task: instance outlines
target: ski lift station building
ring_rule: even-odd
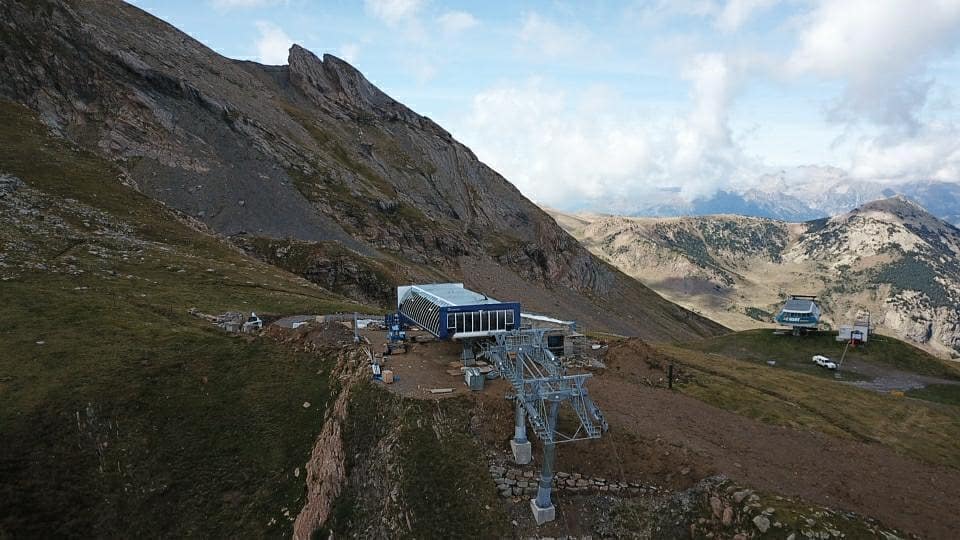
[[[869,313],[864,316],[857,318],[853,325],[841,325],[838,332],[837,341],[845,341],[857,343],[867,343],[870,335],[870,317]]]
[[[401,286],[397,288],[397,309],[404,323],[419,326],[441,340],[482,338],[494,335],[499,332],[520,328],[521,318],[521,308],[519,302],[503,302],[465,288],[462,283],[437,283],[431,284]]]
[[[798,295],[791,295],[775,318],[776,322],[781,325],[791,327],[795,329],[818,329],[821,313],[820,309],[815,300],[817,296]]]

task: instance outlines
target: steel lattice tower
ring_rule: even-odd
[[[502,376],[511,383],[515,396],[515,434],[511,444],[515,460],[519,464],[530,463],[531,449],[527,434],[527,423],[543,444],[544,456],[536,499],[531,500],[531,507],[538,524],[555,519],[555,509],[551,500],[551,493],[557,443],[599,438],[608,427],[601,412],[588,395],[585,382],[593,375],[587,373],[567,374],[560,360],[545,346],[543,329],[509,331],[495,336],[496,342],[485,344],[482,354],[494,363]],[[558,432],[557,425],[560,409],[565,404],[570,407],[580,422],[572,433]]]

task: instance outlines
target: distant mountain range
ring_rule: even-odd
[[[960,226],[960,183],[936,181],[916,181],[895,185],[850,179],[845,172],[837,168],[808,166],[785,170],[760,177],[755,187],[721,190],[708,197],[701,197],[687,201],[674,196],[649,202],[627,213],[634,216],[649,217],[693,216],[731,214],[791,221],[804,221],[842,214],[873,200],[902,195],[924,207],[934,216]]]
[[[907,339],[946,356],[960,354],[960,230],[901,195],[864,204],[853,210],[833,217],[794,223],[762,218],[731,215],[660,218],[645,218],[553,213],[558,222],[595,253],[668,298],[732,328],[741,329],[766,325],[789,293],[817,294],[824,309],[826,323],[835,327],[852,320],[862,311],[870,311],[874,323],[887,333]]]

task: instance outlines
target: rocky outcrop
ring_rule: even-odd
[[[361,350],[346,349],[339,355],[337,368],[332,375],[343,385],[333,404],[328,408],[321,433],[317,437],[310,457],[306,464],[306,500],[302,509],[295,518],[293,537],[297,540],[309,540],[317,529],[326,522],[346,480],[346,459],[342,433],[353,383],[362,380],[361,372],[366,366],[367,355]]]
[[[318,106],[323,106],[332,101],[354,110],[363,110],[375,113],[381,120],[414,122],[418,123],[420,119],[414,112],[388,96],[371,83],[356,69],[346,62],[330,54],[325,54],[322,61],[311,52],[294,43],[290,50],[288,61],[288,75],[291,83]]]

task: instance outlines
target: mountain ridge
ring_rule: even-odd
[[[498,295],[523,300],[529,309],[552,312],[594,328],[653,339],[669,339],[675,335],[712,335],[723,328],[673,305],[588,252],[520,192],[433,121],[410,110],[375,87],[357,69],[329,54],[320,58],[299,46],[291,47],[288,66],[269,66],[224,58],[178,30],[135,7],[119,2],[43,1],[0,5],[4,23],[0,28],[0,96],[30,106],[47,125],[65,137],[116,162],[136,189],[202,222],[255,255],[287,269],[307,269],[310,276],[333,276],[349,290],[363,292],[355,299],[390,305],[392,287],[400,282],[452,280]]]
[[[668,297],[738,330],[768,324],[785,296],[791,293],[818,294],[825,309],[825,323],[834,327],[851,321],[864,311],[871,312],[878,329],[917,343],[944,356],[960,354],[960,253],[960,229],[934,216],[910,198],[900,195],[867,203],[849,212],[834,217],[797,223],[734,215],[657,218],[558,215],[558,222],[587,244],[590,249]]]

